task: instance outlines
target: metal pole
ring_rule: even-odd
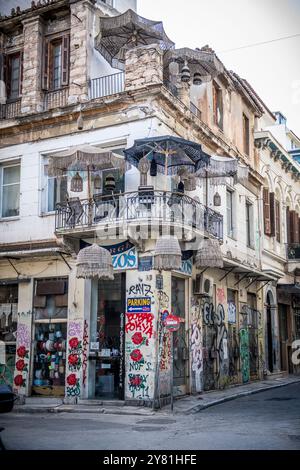
[[[173,364],[174,358],[174,335],[172,331],[171,334],[171,345],[170,364],[170,375],[171,391],[170,389],[171,395],[171,411],[173,414],[174,402],[174,397],[173,393],[174,381]]]

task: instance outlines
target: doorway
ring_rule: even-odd
[[[114,274],[114,280],[110,281],[98,281],[98,288],[97,330],[97,339],[99,343],[98,356],[96,360],[95,375],[95,398],[100,399],[105,399],[122,400],[124,397],[124,363],[123,359],[124,355],[124,319],[125,297],[125,273]]]
[[[174,349],[174,361],[173,366],[174,382],[174,395],[183,395],[187,393],[188,348],[187,348],[185,324],[186,314],[186,280],[183,278],[172,276],[172,290],[171,294],[172,304],[172,311],[174,315],[184,319],[184,322],[180,323],[180,327],[179,330],[173,333]]]
[[[267,340],[268,362],[268,368],[271,373],[272,373],[274,369],[273,354],[273,340],[272,327],[273,329],[272,320],[272,309],[271,296],[269,292],[267,295],[266,319],[267,321]]]

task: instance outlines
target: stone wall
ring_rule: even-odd
[[[151,45],[136,48],[126,52],[125,73],[125,87],[126,91],[133,90],[149,85],[158,84],[163,82],[163,59],[162,52],[158,45]]]

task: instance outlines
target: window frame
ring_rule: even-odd
[[[4,55],[4,79],[6,90],[7,98],[7,102],[13,102],[17,101],[21,98],[22,94],[23,70],[23,50],[20,50],[13,52]],[[12,88],[12,61],[17,58],[19,59],[18,76],[18,93],[16,96],[12,96],[11,92]]]
[[[248,116],[243,111],[243,151],[245,155],[250,156],[250,120]],[[247,126],[245,125],[246,123],[247,125]]]
[[[53,177],[48,175],[45,170],[49,163],[48,161],[49,155],[41,154],[41,180],[42,178],[41,198],[40,205],[41,209],[40,214],[41,216],[46,215],[51,215],[55,214],[55,206],[53,210],[49,210],[49,179],[54,180],[59,177],[53,176]],[[67,175],[63,175],[59,178],[67,178]],[[54,204],[59,204],[64,201],[58,201]],[[68,179],[67,181],[67,197],[68,195]]]
[[[224,108],[223,95],[222,88],[215,82],[212,83],[213,91],[213,120],[215,125],[222,131],[224,130]],[[218,110],[220,113],[220,119],[218,119]]]
[[[231,238],[234,238],[234,216],[233,212],[234,208],[234,191],[229,188],[226,188],[226,212],[227,232],[227,236]],[[228,204],[228,196],[230,194],[230,209],[231,215],[230,220],[230,224],[229,226],[228,209],[229,211]]]
[[[246,211],[246,243],[247,247],[253,249],[254,247],[253,238],[254,218],[254,210],[252,201],[246,200],[246,205],[245,203]]]
[[[4,164],[0,164],[0,221],[5,220],[18,219],[20,216],[20,209],[21,187],[21,162],[12,163],[6,162],[2,163]],[[18,215],[7,216],[3,216],[3,194],[4,182],[3,184],[4,178],[4,169],[6,168],[10,168],[12,167],[19,167],[20,171],[19,170],[20,175],[18,183],[13,183],[5,184],[5,186],[8,186],[19,185],[19,202]]]
[[[61,90],[69,86],[70,64],[70,31],[66,31],[58,34],[44,37],[42,63],[42,75],[41,79],[42,83],[42,90],[49,92],[53,92]],[[54,73],[54,49],[59,43],[61,47],[60,68],[60,82],[58,87],[54,87],[53,77]]]

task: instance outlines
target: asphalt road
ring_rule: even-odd
[[[160,414],[145,417],[137,416],[130,416],[82,414],[31,414],[10,413],[0,415],[0,424],[6,429],[2,433],[2,439],[7,449],[51,450],[55,449],[122,450],[189,450],[218,449],[235,450],[240,449],[259,450],[272,450],[279,449],[300,450],[300,383],[253,395],[215,406],[193,415],[186,416],[180,415]]]

